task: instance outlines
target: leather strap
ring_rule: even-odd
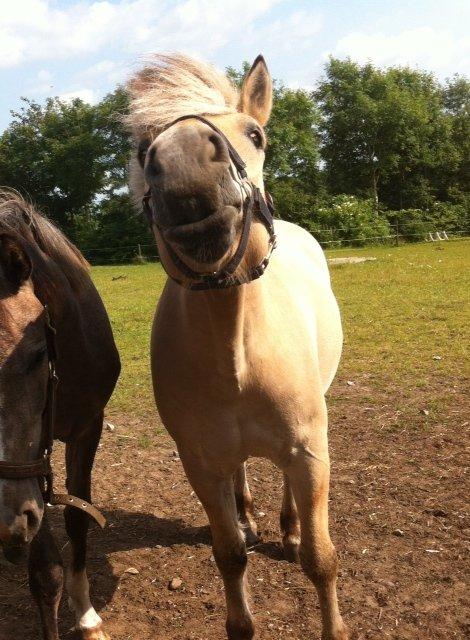
[[[62,505],[79,509],[87,514],[95,520],[102,529],[106,526],[106,519],[98,509],[91,504],[84,500],[68,494],[52,494],[49,504],[53,506],[58,505]]]
[[[32,462],[20,463],[16,463],[0,462],[0,479],[25,479],[44,476],[49,472],[49,466],[47,458],[43,458]]]

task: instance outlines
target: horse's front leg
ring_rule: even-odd
[[[282,540],[284,553],[285,558],[290,562],[299,562],[300,527],[300,523],[297,508],[288,476],[284,474],[283,500],[280,517],[281,532],[283,536]]]
[[[328,516],[329,475],[330,471],[327,437],[326,415],[324,419],[318,419],[310,428],[307,437],[302,437],[302,442],[294,447],[289,464],[285,469],[290,481],[300,520],[301,538],[299,552],[302,568],[315,586],[318,594],[322,618],[322,640],[348,640],[349,636],[339,610],[336,588],[338,562],[336,552],[329,535]]]
[[[63,569],[62,560],[56,544],[50,530],[46,512],[45,511],[40,529],[31,543],[28,569],[30,590],[38,606],[41,618],[43,636],[44,640],[59,640],[58,629],[58,612],[63,586]],[[17,638],[23,637],[19,629]]]
[[[195,492],[199,498],[208,516],[211,528],[214,557],[224,582],[227,607],[227,616],[226,627],[229,640],[251,640],[254,635],[254,627],[252,617],[248,606],[246,592],[246,573],[247,555],[245,541],[238,521],[234,490],[233,477],[229,476],[224,478],[214,474],[192,456],[180,450],[181,459],[188,478]]]
[[[247,547],[251,547],[259,543],[260,539],[257,534],[257,525],[254,516],[254,512],[253,501],[247,479],[246,470],[246,463],[243,463],[237,470],[234,475],[234,486],[237,511],[240,524],[244,533]]]
[[[104,629],[102,620],[91,604],[89,592],[89,583],[86,570],[87,536],[89,524],[89,516],[80,510],[68,506],[65,510],[65,520],[66,530],[71,542],[72,552],[72,560],[71,565],[67,570],[66,585],[69,596],[69,605],[75,615],[77,632],[81,634],[82,640],[110,640]],[[66,446],[66,456],[67,486],[69,493],[85,500],[91,503],[91,473],[96,450],[100,439],[102,427],[102,416],[99,416],[89,434],[77,441],[68,442]]]

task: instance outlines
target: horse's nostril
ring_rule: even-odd
[[[29,537],[34,536],[39,526],[39,519],[38,515],[33,509],[28,509],[23,512],[23,515],[26,519],[27,536]]]
[[[208,136],[208,140],[211,144],[213,148],[211,155],[211,160],[216,162],[219,161],[224,161],[226,154],[224,141],[222,139],[219,135],[213,132]]]

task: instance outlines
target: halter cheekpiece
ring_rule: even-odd
[[[276,245],[276,238],[273,219],[274,207],[271,196],[266,193],[266,200],[258,187],[248,180],[245,163],[231,143],[220,129],[204,117],[197,115],[186,115],[174,120],[165,130],[171,127],[178,122],[189,119],[196,119],[204,123],[220,135],[227,145],[230,159],[230,169],[232,177],[239,187],[242,195],[243,218],[241,235],[236,251],[220,270],[208,273],[200,273],[188,266],[167,241],[161,228],[155,223],[154,214],[151,204],[152,196],[150,187],[142,198],[142,205],[151,227],[156,226],[159,231],[167,253],[174,265],[190,282],[177,279],[167,271],[167,275],[183,287],[193,290],[223,289],[253,281],[262,276],[268,265],[272,252]],[[268,231],[269,237],[267,254],[259,264],[249,270],[245,278],[241,281],[234,275],[244,256],[247,248],[254,215],[257,215]]]

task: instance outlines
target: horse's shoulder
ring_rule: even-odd
[[[303,228],[290,222],[282,220],[275,220],[275,227],[280,253],[284,255],[289,259],[302,262],[309,270],[313,267],[319,270],[321,274],[329,279],[329,273],[326,259],[322,248],[315,238],[307,231]]]

